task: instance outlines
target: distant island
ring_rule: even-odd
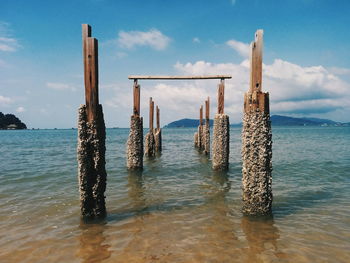
[[[350,123],[341,123],[326,119],[312,118],[313,117],[308,118],[304,117],[303,118],[299,118],[277,115],[273,115],[271,118],[271,124],[274,126],[350,126]],[[170,123],[164,126],[164,128],[171,128],[192,127],[196,127],[200,124],[198,119],[190,119],[184,118],[186,119],[181,119]],[[232,127],[240,127],[243,123],[238,123],[236,124],[231,124]],[[210,125],[213,126],[213,120],[210,120]]]
[[[164,128],[175,128],[192,127],[197,127],[199,124],[199,119],[190,119],[184,118],[186,119],[181,119],[170,123],[164,126]],[[211,119],[209,121],[211,127],[213,124],[213,120]]]
[[[27,126],[18,118],[15,115],[11,114],[3,114],[1,111],[0,113],[0,129],[3,130],[10,130],[23,129],[27,129]]]

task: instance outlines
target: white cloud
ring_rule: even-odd
[[[123,52],[117,52],[116,55],[117,58],[123,58],[127,56],[127,53]]]
[[[201,42],[199,38],[197,37],[195,37],[195,39],[194,37],[192,41],[195,43],[200,43]]]
[[[156,29],[152,29],[149,31],[144,32],[140,31],[131,31],[127,32],[123,31],[120,31],[118,35],[118,42],[120,46],[125,48],[130,49],[136,46],[148,46],[156,50],[163,50],[168,46],[170,42],[170,38],[163,34],[163,33]]]
[[[7,97],[0,95],[0,104],[1,106],[5,106],[9,104],[13,103],[13,99],[9,97]]]
[[[16,111],[16,112],[21,113],[26,111],[27,110],[23,107],[21,106],[17,108]]]
[[[10,25],[8,23],[0,21],[0,51],[7,52],[12,52],[17,51],[18,48],[21,47],[16,38],[11,37],[10,29]]]
[[[339,110],[348,111],[350,116],[350,84],[322,66],[304,67],[280,59],[276,59],[271,65],[263,65],[263,90],[270,92],[271,108],[273,114],[281,113],[296,114],[314,114],[331,113]],[[237,115],[240,117],[242,113],[243,95],[249,88],[249,60],[244,60],[239,64],[227,63],[217,64],[201,61],[183,64],[177,63],[174,67],[182,73],[195,75],[224,74],[232,74],[232,80],[226,80],[225,103],[226,111],[233,115],[233,119],[237,121]],[[196,85],[202,88],[197,92],[207,92],[215,103],[216,97],[215,83],[210,89],[207,83],[201,83],[197,82]],[[202,102],[197,98],[198,103]]]
[[[263,65],[263,77],[262,90],[270,93],[271,114],[282,114],[292,116],[303,116],[326,117],[338,121],[349,121],[350,111],[350,81],[344,78],[345,70],[337,71],[319,65],[306,67],[280,59],[275,59],[272,63]],[[198,110],[208,95],[211,100],[211,118],[216,113],[217,101],[217,86],[220,80],[197,80],[193,81],[162,81],[154,82],[140,81],[141,89],[141,111],[146,128],[148,121],[148,98],[152,96],[156,104],[160,106],[162,123],[167,123],[176,119],[188,117],[193,118],[198,118]],[[245,59],[238,63],[213,63],[206,61],[198,61],[191,63],[183,63],[177,62],[174,66],[175,74],[184,75],[202,75],[225,74],[232,75],[232,79],[225,80],[225,112],[229,114],[231,123],[241,123],[244,93],[249,90],[249,82],[250,66],[249,59]],[[109,107],[113,107],[125,112],[132,112],[132,83],[127,86],[119,84],[107,85],[105,89],[110,91],[111,95],[105,103]]]
[[[47,82],[46,85],[48,88],[56,90],[67,90],[76,91],[76,88],[73,86],[69,84],[61,83]]]
[[[234,49],[237,53],[243,57],[249,57],[250,51],[250,45],[246,43],[244,43],[233,39],[226,42],[226,44],[230,47]]]
[[[0,59],[0,68],[6,68],[10,66],[4,61],[5,60]]]
[[[350,75],[350,69],[348,68],[332,67],[328,69],[331,73],[338,75]]]
[[[12,38],[2,37],[0,37],[0,51],[9,52],[13,52],[17,50],[19,46],[19,45],[16,39]]]

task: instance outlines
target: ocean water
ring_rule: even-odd
[[[106,195],[108,215],[106,219],[98,222],[83,223],[80,219],[76,152],[77,130],[42,130],[0,131],[0,262],[208,262],[350,262],[350,127],[273,127],[273,216],[266,218],[251,218],[243,216],[241,212],[241,160],[240,156],[241,140],[239,127],[231,129],[230,152],[230,168],[228,172],[220,173],[211,170],[211,160],[197,152],[193,146],[193,134],[196,129],[163,129],[163,153],[155,159],[145,159],[143,173],[128,173],[125,164],[125,145],[129,129],[107,129],[106,154],[108,179]]]

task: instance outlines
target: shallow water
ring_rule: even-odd
[[[272,217],[255,219],[241,216],[241,189],[240,128],[231,129],[230,160],[230,169],[226,174],[211,171],[211,161],[193,149],[193,134],[196,129],[163,129],[163,153],[155,159],[145,160],[143,173],[128,173],[125,166],[125,145],[129,129],[107,129],[107,218],[100,222],[83,223],[80,219],[78,194],[76,148],[77,137],[76,130],[50,130],[0,131],[1,162],[0,181],[0,262],[312,262],[350,262],[350,127],[305,127],[295,128],[273,127],[273,191],[274,197]]]

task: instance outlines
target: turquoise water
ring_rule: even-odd
[[[0,131],[1,162],[0,181],[0,262],[350,262],[350,127],[273,127],[273,217],[261,219],[248,218],[241,215],[241,189],[240,128],[231,128],[230,151],[230,169],[226,174],[211,171],[211,160],[197,152],[193,147],[193,135],[196,129],[163,129],[163,153],[155,159],[145,160],[142,174],[128,173],[125,166],[125,145],[129,129],[107,129],[106,154],[108,179],[106,192],[108,216],[104,221],[87,224],[80,221],[79,210],[76,151],[77,130],[46,130]]]

